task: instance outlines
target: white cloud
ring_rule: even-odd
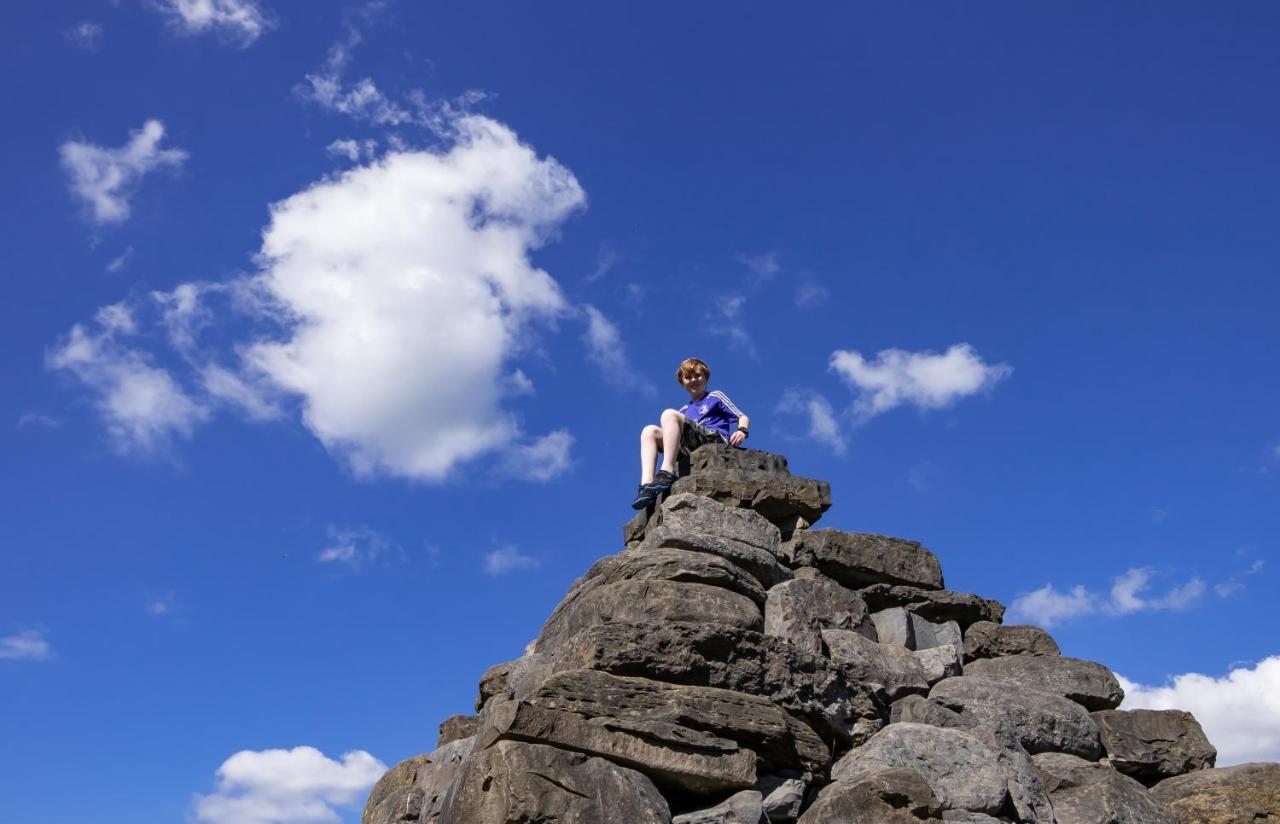
[[[751,255],[747,254],[739,254],[735,256],[736,260],[746,266],[754,276],[757,285],[762,282],[770,280],[781,274],[782,268],[775,252]]]
[[[592,283],[602,278],[622,259],[614,246],[606,242],[601,242],[597,252],[597,261],[595,269],[584,277],[585,283]]]
[[[342,563],[355,568],[388,556],[403,557],[403,551],[399,544],[387,536],[368,527],[338,528],[329,526],[327,545],[317,556],[318,562],[331,562]]]
[[[100,44],[103,33],[103,27],[96,22],[87,20],[80,22],[64,32],[67,39],[72,45],[87,51],[96,51]]]
[[[156,616],[160,616],[167,615],[175,611],[178,607],[178,603],[175,591],[169,591],[164,595],[149,602],[146,607],[146,611],[150,614]]]
[[[778,412],[786,414],[802,415],[807,424],[806,437],[828,447],[839,455],[845,454],[847,447],[847,439],[830,402],[821,394],[806,390],[790,389],[785,392],[778,406]]]
[[[968,344],[955,344],[941,355],[930,351],[912,352],[896,349],[882,350],[871,362],[855,351],[838,350],[830,356],[830,367],[857,392],[854,407],[855,413],[862,421],[906,403],[925,409],[943,408],[964,397],[988,390],[1012,372],[1012,368],[1005,364],[987,365]]]
[[[710,315],[707,331],[725,337],[732,345],[754,358],[756,353],[753,341],[745,326],[744,313],[747,297],[741,294],[730,294],[717,297],[714,302],[714,310]]]
[[[1257,761],[1271,762],[1280,761],[1280,654],[1266,657],[1254,667],[1237,667],[1221,678],[1193,672],[1174,676],[1162,686],[1141,685],[1118,676],[1126,695],[1121,709],[1179,709],[1192,713],[1200,723],[1210,741],[1218,750],[1218,767]]]
[[[606,382],[625,388],[635,387],[649,395],[657,392],[652,384],[639,378],[629,362],[621,336],[617,328],[606,316],[593,306],[584,304],[581,308],[587,320],[587,329],[583,337],[589,359],[599,366]]]
[[[273,387],[262,385],[261,381],[210,362],[199,368],[199,376],[202,387],[209,396],[242,412],[248,419],[258,422],[275,420],[283,416],[284,412],[276,402]]]
[[[53,653],[51,645],[45,637],[43,631],[38,629],[29,629],[6,636],[0,638],[0,660],[17,660],[46,661],[53,659]]]
[[[814,308],[825,304],[829,296],[829,292],[826,288],[812,280],[805,279],[797,286],[794,298],[795,307],[803,309]]]
[[[372,158],[376,152],[377,142],[373,139],[356,140],[352,139],[342,139],[334,141],[328,145],[327,150],[331,155],[344,158],[354,163],[364,159]]]
[[[67,339],[46,356],[46,363],[49,368],[69,371],[97,395],[95,404],[117,451],[151,453],[165,450],[174,436],[189,437],[196,426],[208,418],[208,409],[185,392],[165,369],[152,365],[146,353],[117,343],[116,336],[130,333],[134,328],[133,316],[123,305],[117,304],[100,309],[96,319],[101,331],[93,332],[78,324],[73,327]]]
[[[145,122],[140,130],[134,131],[126,144],[117,148],[106,148],[89,143],[74,141],[64,142],[59,149],[62,167],[69,177],[70,189],[91,208],[91,218],[98,224],[119,223],[127,219],[130,213],[129,198],[140,179],[153,170],[164,167],[180,167],[188,156],[184,150],[158,147],[164,135],[164,127],[161,121],[153,119]]]
[[[1049,583],[1037,590],[1019,595],[1011,604],[1008,620],[1012,623],[1024,621],[1048,627],[1085,615],[1096,614],[1119,616],[1143,611],[1182,610],[1197,602],[1207,589],[1206,583],[1198,577],[1193,577],[1185,583],[1171,588],[1163,596],[1151,597],[1145,594],[1150,587],[1152,572],[1151,568],[1131,568],[1114,579],[1108,595],[1104,597],[1078,584],[1065,594]]]
[[[406,124],[414,121],[414,115],[408,109],[393,101],[379,89],[373,80],[367,77],[350,84],[344,83],[343,76],[350,62],[351,52],[363,41],[360,32],[354,28],[349,30],[347,38],[331,45],[323,71],[305,75],[305,82],[294,89],[297,95],[326,109],[381,126],[393,126]]]
[[[355,751],[344,754],[339,761],[331,759],[315,748],[302,746],[289,750],[240,751],[229,758],[217,769],[217,790],[209,795],[196,795],[194,802],[195,819],[206,824],[279,824],[315,822],[337,822],[342,820],[334,807],[347,807],[362,801],[365,794],[386,770],[386,766],[367,752]]]
[[[392,152],[370,165],[348,171],[273,205],[258,260],[263,269],[252,284],[285,334],[261,338],[243,351],[247,366],[301,399],[305,425],[360,476],[387,474],[427,480],[441,480],[457,463],[518,443],[522,433],[514,417],[502,408],[508,361],[528,344],[533,325],[570,312],[557,283],[528,258],[586,198],[573,175],[553,159],[541,159],[502,123],[471,115],[457,122],[457,142],[446,151]]]
[[[540,563],[538,559],[521,554],[517,547],[509,545],[485,554],[484,573],[496,576],[522,569],[529,569],[538,567]]]
[[[511,477],[532,481],[544,482],[549,481],[567,471],[572,465],[571,453],[574,437],[566,430],[556,430],[526,445],[519,445],[509,448],[504,457],[502,467],[504,473]]]
[[[118,273],[126,268],[134,255],[134,247],[130,245],[119,255],[111,260],[105,268],[105,271],[110,274]]]
[[[908,484],[916,491],[922,493],[929,491],[932,477],[936,474],[936,466],[930,461],[926,460],[917,463],[909,468],[907,476]]]
[[[33,412],[28,412],[20,415],[17,421],[16,428],[21,429],[29,427],[39,427],[49,429],[56,429],[61,426],[62,421],[52,416],[43,413]]]
[[[174,28],[185,34],[219,33],[242,46],[249,46],[274,25],[273,21],[263,10],[257,0],[155,0],[155,7],[164,14]]]

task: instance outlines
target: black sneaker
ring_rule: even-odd
[[[674,473],[662,470],[656,473],[654,481],[648,486],[655,491],[655,495],[667,492],[678,478]]]
[[[643,484],[639,486],[638,491],[631,505],[633,509],[638,510],[646,509],[653,503],[659,493],[652,489],[650,484]]]

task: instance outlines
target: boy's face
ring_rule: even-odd
[[[697,396],[705,391],[707,380],[707,376],[704,372],[698,371],[694,371],[683,374],[681,381],[688,392],[692,395]]]

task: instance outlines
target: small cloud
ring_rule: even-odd
[[[581,308],[587,320],[587,329],[582,339],[587,348],[587,357],[600,368],[605,381],[622,388],[635,388],[650,396],[657,392],[652,384],[638,377],[628,359],[618,328],[594,306],[584,304]]]
[[[756,357],[756,352],[752,338],[746,329],[743,316],[747,298],[744,294],[730,294],[717,297],[714,302],[713,309],[709,316],[708,332],[727,338],[730,344],[744,352],[752,358]]]
[[[1060,592],[1050,583],[1040,589],[1018,596],[1011,605],[1009,618],[1010,622],[1025,621],[1045,627],[1050,627],[1073,618],[1096,611],[1095,597],[1081,585],[1076,586],[1067,593]]]
[[[829,291],[821,285],[809,279],[802,279],[796,289],[794,303],[797,308],[804,309],[816,308],[825,304],[829,297]]]
[[[91,208],[91,220],[100,225],[123,222],[130,214],[129,198],[141,179],[152,171],[165,167],[179,168],[189,156],[184,150],[158,147],[166,132],[161,121],[153,119],[145,122],[142,128],[132,133],[128,142],[119,148],[108,148],[85,142],[67,141],[59,147],[61,165],[68,176],[71,191]]]
[[[584,282],[589,284],[599,280],[615,267],[620,260],[620,255],[613,245],[603,241],[599,246],[597,253],[597,260],[595,268],[584,277]]]
[[[332,562],[345,564],[354,569],[389,556],[403,557],[403,550],[399,544],[385,535],[367,527],[341,528],[329,526],[327,546],[317,555],[317,561],[324,563]]]
[[[807,425],[806,436],[810,439],[829,448],[839,455],[844,455],[847,448],[847,440],[830,402],[820,394],[809,390],[789,389],[784,394],[778,406],[778,413],[802,416]]]
[[[923,493],[928,491],[932,479],[936,474],[936,466],[931,462],[926,460],[915,464],[908,470],[908,483],[916,492]]]
[[[0,660],[48,661],[54,657],[51,645],[45,637],[44,631],[40,629],[28,629],[0,638]]]
[[[1243,763],[1280,761],[1280,701],[1275,700],[1280,693],[1280,655],[1272,655],[1253,666],[1234,667],[1224,676],[1218,677],[1197,673],[1188,673],[1172,676],[1161,686],[1150,686],[1136,683],[1117,675],[1126,696],[1120,709],[1177,709],[1192,713],[1201,725],[1206,735],[1218,750],[1217,766],[1222,767]]]
[[[556,430],[525,445],[517,445],[508,449],[502,461],[501,468],[504,474],[514,478],[540,482],[547,482],[564,473],[572,466],[571,451],[575,439],[571,433],[566,430]]]
[[[263,10],[256,0],[154,0],[153,7],[164,15],[175,30],[187,35],[215,32],[240,47],[247,47],[274,26],[274,22]]]
[[[1225,581],[1214,586],[1214,590],[1217,595],[1225,598],[1244,590],[1246,586],[1242,579],[1259,573],[1265,568],[1265,562],[1261,559],[1255,559],[1247,569],[1232,576]]]
[[[350,84],[344,83],[343,76],[350,61],[352,51],[362,42],[363,36],[355,28],[349,30],[347,37],[331,45],[323,70],[319,72],[305,75],[305,82],[295,87],[295,94],[301,99],[315,104],[325,109],[380,126],[396,126],[412,122],[415,116],[408,109],[393,101],[379,89],[372,79],[367,77]]]
[[[952,345],[945,353],[939,354],[930,351],[912,352],[896,349],[882,350],[870,361],[855,351],[838,350],[831,355],[829,365],[855,392],[854,412],[862,422],[901,405],[912,405],[922,409],[946,408],[962,398],[988,390],[1012,373],[1012,368],[1005,364],[986,365],[969,344]]]
[[[163,596],[153,600],[147,604],[146,611],[153,616],[162,616],[170,614],[178,609],[178,604],[175,591],[169,591]]]
[[[20,415],[17,421],[16,428],[21,429],[32,427],[51,429],[57,429],[62,425],[62,421],[46,414],[34,412],[29,412]]]
[[[524,555],[512,544],[485,554],[484,571],[487,575],[495,576],[502,575],[516,570],[537,568],[541,563],[538,559]]]
[[[1105,597],[1089,591],[1082,585],[1077,585],[1066,593],[1060,592],[1050,583],[1038,590],[1020,595],[1015,599],[1010,609],[1010,622],[1023,620],[1049,627],[1083,615],[1092,614],[1119,616],[1145,611],[1179,611],[1187,608],[1199,600],[1208,588],[1202,579],[1195,577],[1157,597],[1147,595],[1152,575],[1151,568],[1132,568],[1113,579],[1109,594]]]
[[[105,272],[111,274],[117,273],[124,270],[131,261],[134,254],[134,248],[131,244],[119,255],[111,260],[105,267]]]
[[[86,20],[78,23],[65,31],[64,36],[74,47],[89,51],[98,51],[104,31],[101,25],[93,21]]]
[[[353,139],[343,139],[334,141],[327,146],[328,153],[335,156],[345,158],[353,163],[372,157],[376,151],[377,143],[375,139],[367,139],[358,141]]]
[[[779,262],[777,253],[771,252],[760,254],[739,254],[734,257],[737,261],[747,267],[753,276],[753,285],[758,285],[764,282],[771,280],[781,274],[782,268]]]
[[[204,824],[285,824],[289,822],[335,822],[341,819],[335,808],[350,808],[362,801],[370,788],[386,771],[386,766],[366,751],[347,752],[338,760],[331,759],[315,748],[301,745],[291,750],[240,751],[231,756],[217,769],[217,791],[208,795],[196,795],[194,799],[195,820]]]

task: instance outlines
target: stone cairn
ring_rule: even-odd
[[[1193,716],[1181,711],[1116,710],[1124,695],[1113,673],[1097,663],[1061,656],[1054,640],[1039,627],[1002,625],[1004,607],[996,601],[945,589],[938,557],[915,541],[811,527],[831,504],[827,482],[791,475],[784,456],[708,445],[695,452],[668,496],[624,526],[624,551],[601,559],[573,584],[522,658],[492,667],[481,678],[475,716],[454,716],[442,723],[437,750],[399,763],[373,787],[361,824],[729,824],[950,821],[1157,824],[1280,821],[1280,764],[1212,769],[1217,755]]]

